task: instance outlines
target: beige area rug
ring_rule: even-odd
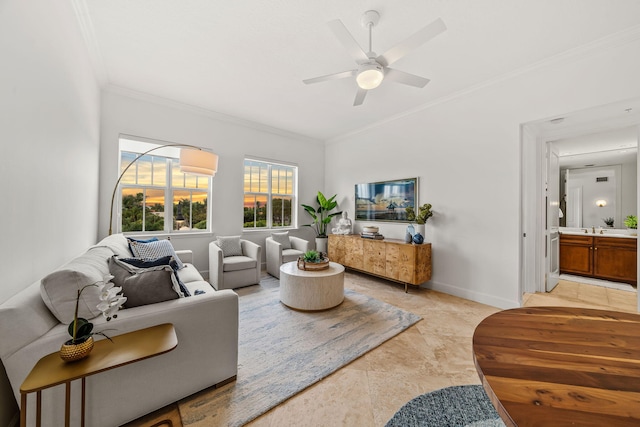
[[[208,389],[179,402],[183,426],[242,426],[309,386],[317,382],[421,320],[419,316],[373,298],[345,289],[345,301],[335,309],[319,312],[302,312],[289,309],[279,301],[278,287],[240,296],[239,364],[237,381],[218,389]]]

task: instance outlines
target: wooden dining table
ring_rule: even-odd
[[[486,318],[477,327],[473,336],[473,352],[475,365],[485,390],[506,426],[596,426],[600,427],[623,426],[640,426],[640,315],[613,311],[567,307],[528,307],[501,311]]]

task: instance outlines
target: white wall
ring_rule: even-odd
[[[3,0],[0,4],[0,122],[2,155],[0,159],[0,201],[0,222],[3,226],[0,256],[6,266],[0,286],[0,303],[78,254],[96,241],[97,225],[99,125],[99,91],[91,69],[89,59],[70,2],[52,2],[44,0]],[[8,425],[17,408],[5,377],[0,376],[0,425]]]
[[[301,203],[313,203],[318,190],[322,190],[324,175],[324,145],[319,142],[265,128],[250,127],[237,121],[221,119],[212,113],[160,99],[112,88],[103,92],[102,111],[99,236],[104,237],[108,231],[110,197],[118,175],[118,135],[125,134],[171,142],[189,144],[212,149],[219,157],[219,168],[213,180],[212,207],[213,211],[212,228],[213,233],[189,237],[175,234],[170,237],[176,249],[192,249],[194,253],[194,265],[207,276],[208,271],[208,245],[214,235],[238,235],[242,233],[243,219],[243,161],[246,155],[292,163],[299,165],[299,195]],[[264,245],[264,239],[271,233],[265,232],[246,232],[244,237]],[[298,208],[299,224],[305,224],[309,222],[303,210]],[[291,233],[312,239],[309,228]]]
[[[326,192],[338,193],[349,209],[353,209],[353,184],[360,182],[416,176],[420,178],[419,203],[432,202],[435,215],[427,224],[426,238],[433,244],[433,276],[427,287],[503,308],[520,306],[519,271],[520,231],[532,237],[535,230],[520,230],[520,124],[552,116],[639,96],[640,41],[636,41],[552,62],[413,113],[399,119],[329,143],[326,152]],[[381,232],[389,237],[402,238],[406,225],[380,224]],[[363,225],[357,221],[356,230]]]

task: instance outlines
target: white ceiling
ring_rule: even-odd
[[[640,28],[640,0],[412,0],[394,1],[372,0],[241,0],[231,1],[197,0],[73,0],[99,76],[104,84],[156,96],[321,140],[325,140],[347,134],[525,68],[551,57]],[[394,64],[394,68],[432,79],[423,90],[387,81],[369,93],[362,107],[352,107],[356,90],[355,81],[348,79],[305,85],[301,80],[354,68],[354,62],[326,25],[331,19],[340,19],[366,51],[368,33],[360,24],[361,15],[368,9],[379,10],[381,21],[373,30],[373,50],[380,54],[437,18],[442,18],[448,30]]]

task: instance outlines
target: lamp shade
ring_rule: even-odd
[[[180,159],[179,163],[181,172],[209,176],[214,176],[217,170],[218,164],[218,156],[215,154],[204,150],[186,149],[181,149],[180,154]]]

